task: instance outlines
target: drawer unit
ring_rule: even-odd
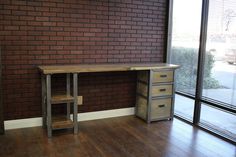
[[[173,117],[174,91],[174,70],[176,69],[164,69],[166,68],[159,70],[155,70],[139,71],[137,75],[137,89],[136,94],[137,92],[136,101],[136,115],[141,118],[145,120],[149,123],[153,121],[168,119],[172,119]]]

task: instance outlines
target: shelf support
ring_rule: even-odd
[[[67,96],[70,96],[70,74],[68,74],[70,73],[66,74],[66,84]],[[70,117],[70,104],[68,101],[67,106],[67,118],[69,121]]]
[[[73,116],[74,130],[74,134],[77,134],[78,132],[78,125],[77,118],[78,106],[78,102],[77,98],[78,94],[78,75],[77,73],[73,73],[73,95],[74,99],[73,110]]]
[[[46,101],[45,103],[46,99],[46,90],[45,77],[42,73],[41,75],[41,79],[42,93],[42,101],[41,99],[42,106],[42,110],[43,124],[43,128],[46,128],[46,124],[47,126],[46,121]]]
[[[52,122],[51,115],[52,117],[51,113],[52,115],[51,110],[51,76],[52,75],[48,74],[46,76],[46,85],[47,101],[47,131],[48,137],[51,137],[52,135]]]

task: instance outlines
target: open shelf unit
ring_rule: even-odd
[[[64,129],[73,128],[75,135],[78,131],[78,124],[77,119],[78,105],[82,105],[82,96],[78,96],[78,75],[77,73],[73,73],[73,92],[71,95],[71,91],[70,87],[71,83],[70,80],[71,74],[67,72],[66,77],[66,93],[64,94],[55,94],[51,92],[51,85],[52,77],[51,79],[52,74],[41,75],[42,85],[42,97],[43,127],[47,128],[47,133],[48,137],[52,137],[52,132],[53,130]],[[66,115],[52,116],[52,107],[53,105],[57,105],[59,104],[64,105],[64,103],[67,107],[66,111]],[[73,120],[71,120],[70,114],[71,104],[73,104]]]

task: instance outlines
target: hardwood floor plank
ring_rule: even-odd
[[[147,124],[143,121],[133,116],[127,116],[125,117],[121,117],[89,121],[79,123],[79,134],[75,135],[73,134],[73,130],[63,130],[55,131],[54,135],[51,139],[47,138],[46,131],[39,127],[11,130],[6,131],[6,134],[0,136],[0,156],[3,157],[82,157],[236,157],[236,146],[212,135],[204,131],[194,127],[179,120],[155,122],[150,124]]]

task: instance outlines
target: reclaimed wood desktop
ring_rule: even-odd
[[[82,103],[82,96],[78,97],[78,73],[104,72],[127,71],[147,71],[148,76],[147,77],[148,79],[146,84],[149,91],[146,90],[147,94],[147,104],[150,104],[152,97],[151,91],[152,83],[152,75],[157,71],[162,71],[159,77],[162,80],[166,78],[171,77],[171,82],[175,82],[173,80],[174,70],[180,66],[177,65],[162,63],[157,64],[96,64],[64,65],[47,65],[38,67],[41,73],[42,85],[42,98],[43,120],[43,126],[47,127],[48,137],[52,137],[52,130],[63,128],[74,128],[74,133],[78,133],[77,112],[78,108],[77,105]],[[66,74],[67,78],[67,82],[66,84],[67,90],[65,95],[56,96],[52,96],[51,89],[51,76],[56,74]],[[60,118],[55,118],[58,120],[53,122],[53,118],[51,114],[51,105],[58,103],[67,103],[67,119],[63,120]],[[136,115],[146,120],[149,123],[151,120],[150,112],[151,108],[147,110],[140,110],[142,116],[139,116],[139,110],[137,110],[137,101],[136,103]],[[71,96],[70,89],[70,75],[73,75],[73,96]],[[70,119],[70,103],[73,103],[73,123]],[[163,71],[172,71],[171,76],[170,77],[168,72],[163,74]],[[148,117],[146,118],[142,117],[143,112],[149,111],[144,115]],[[173,90],[170,95],[173,97]],[[171,83],[171,86],[174,87],[174,84]],[[145,81],[139,81],[142,83]],[[138,104],[139,106],[144,104]],[[159,89],[162,90],[167,90],[165,89]],[[173,106],[173,101],[171,103]],[[173,110],[173,107],[170,108]],[[173,116],[172,114],[169,116]]]

